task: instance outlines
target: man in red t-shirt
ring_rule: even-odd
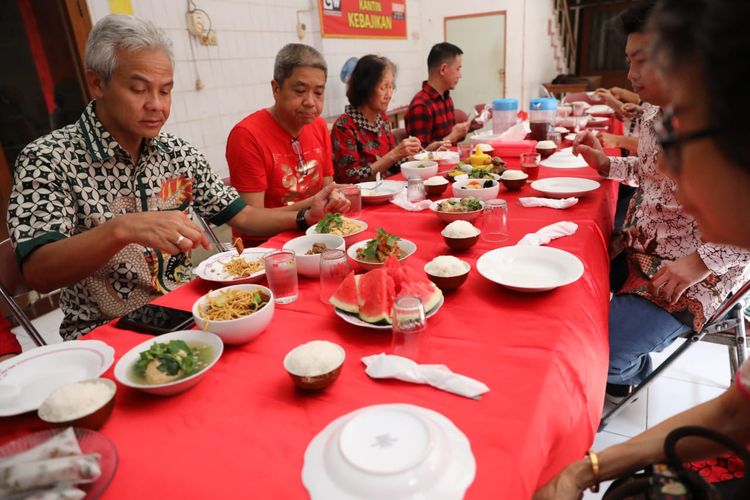
[[[428,56],[428,80],[423,82],[422,89],[413,97],[405,116],[405,124],[408,135],[418,138],[427,150],[436,150],[445,143],[456,143],[463,140],[469,130],[470,121],[456,123],[455,118],[453,101],[450,95],[450,90],[454,89],[461,77],[462,53],[460,48],[452,44],[445,42],[433,46]]]
[[[296,211],[309,206],[313,195],[332,181],[333,171],[331,141],[327,123],[320,117],[323,107],[327,68],[325,61],[317,50],[304,44],[287,44],[276,56],[272,86],[274,105],[267,109],[262,109],[246,117],[233,128],[228,139],[226,153],[232,186],[236,188],[245,202],[252,206]],[[247,245],[254,245],[263,240],[242,235]]]

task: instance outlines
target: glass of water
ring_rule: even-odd
[[[264,259],[265,271],[269,287],[273,293],[276,304],[287,304],[295,301],[298,297],[298,281],[296,261],[294,252],[287,250],[280,250],[265,255]]]
[[[508,238],[508,209],[506,201],[502,199],[493,199],[485,202],[485,207],[482,219],[482,237],[485,241],[492,242],[502,242]]]
[[[402,296],[396,300],[393,307],[392,314],[392,353],[401,356],[417,361],[423,348],[424,338],[427,330],[427,326],[424,308],[422,302],[418,297],[410,296]]]
[[[320,298],[323,303],[330,304],[330,299],[340,284],[351,271],[345,252],[339,249],[328,249],[321,254],[320,259]]]

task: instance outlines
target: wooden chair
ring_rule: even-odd
[[[643,390],[647,388],[654,380],[689,348],[699,341],[704,341],[728,346],[730,362],[731,383],[734,379],[736,371],[745,360],[747,356],[747,344],[743,298],[750,292],[750,281],[747,281],[736,293],[726,300],[700,332],[690,332],[683,336],[686,340],[668,357],[658,366],[622,401],[605,413],[599,425],[599,431],[603,430],[610,421],[630,404],[636,400]]]
[[[568,94],[572,93],[585,92],[589,90],[589,84],[586,82],[582,82],[580,83],[560,84],[544,83],[543,86],[554,96],[559,99],[561,99]]]
[[[400,144],[400,142],[407,138],[408,134],[405,128],[396,128],[391,130],[394,138],[394,141],[396,145]]]
[[[12,245],[9,239],[6,239],[0,243],[0,299],[6,303],[12,315],[27,334],[37,346],[42,346],[47,344],[41,335],[33,325],[28,317],[14,299],[15,297],[24,293],[28,293],[31,289],[26,283],[24,279],[15,257]]]

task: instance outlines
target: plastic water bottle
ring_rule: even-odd
[[[506,131],[507,129],[516,124],[519,104],[517,99],[497,99],[492,102],[492,127],[493,135],[499,135]]]

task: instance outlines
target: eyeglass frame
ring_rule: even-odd
[[[291,146],[293,151],[297,157],[297,170],[299,174],[305,175],[310,168],[305,161],[304,154],[301,147],[301,143],[298,137],[293,137],[291,140]]]
[[[677,174],[681,173],[682,163],[681,146],[686,143],[715,136],[719,132],[714,128],[705,128],[697,131],[680,134],[676,132],[673,124],[674,120],[674,112],[672,107],[665,107],[662,112],[662,116],[661,120],[655,122],[655,127],[656,137],[664,155],[665,163],[672,173]]]

